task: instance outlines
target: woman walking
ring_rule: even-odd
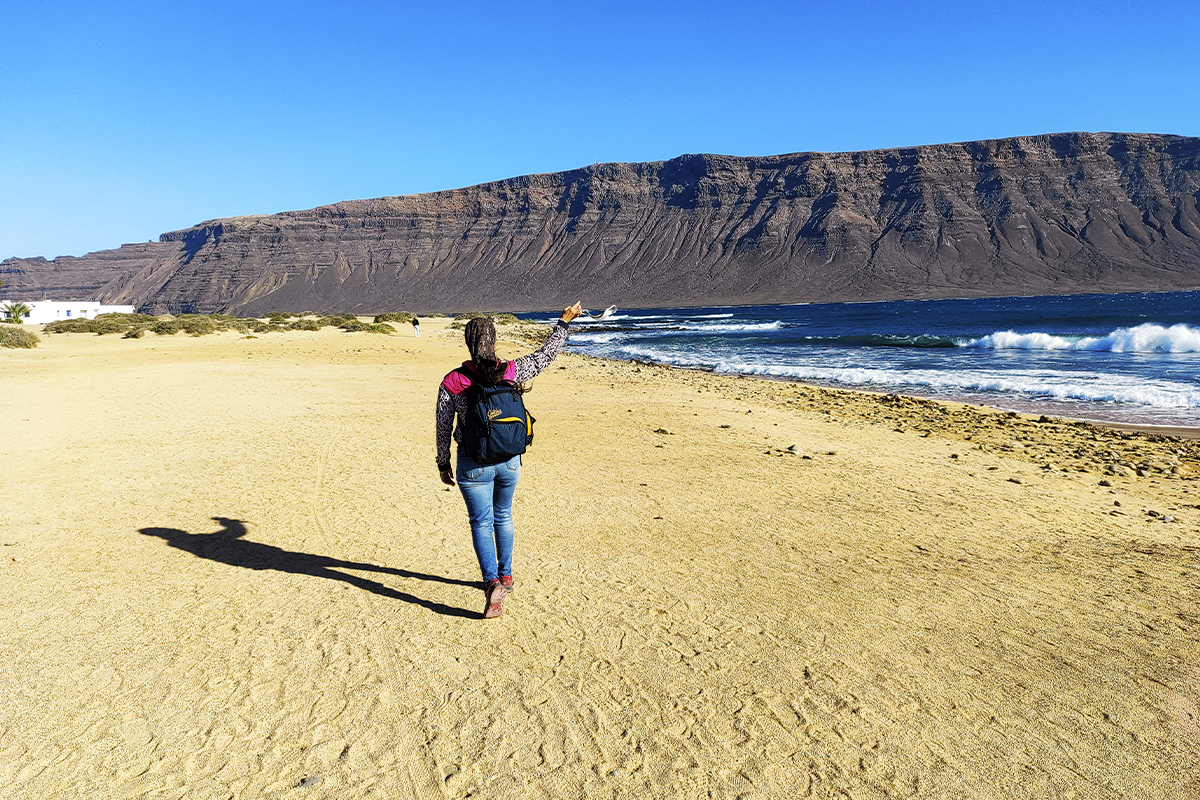
[[[569,323],[581,314],[581,305],[577,303],[564,310],[546,343],[536,351],[513,361],[499,360],[495,353],[496,329],[490,317],[471,319],[465,327],[465,341],[472,358],[446,375],[439,388],[436,409],[437,463],[442,483],[456,485],[450,463],[450,441],[458,442],[458,484],[466,505],[471,527],[473,545],[481,570],[485,594],[484,618],[499,617],[503,612],[503,599],[513,586],[512,567],[513,530],[511,511],[512,500],[520,474],[521,456],[517,455],[499,463],[481,464],[474,461],[462,444],[462,430],[468,409],[468,391],[476,382],[481,386],[493,386],[505,380],[520,384],[537,376],[553,361],[567,338]]]

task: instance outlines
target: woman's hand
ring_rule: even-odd
[[[563,321],[568,323],[582,314],[581,302],[577,302],[572,306],[568,307],[563,310],[561,317]]]
[[[453,478],[453,473],[451,468],[439,471],[439,475],[442,483],[450,486],[454,486],[455,482]]]

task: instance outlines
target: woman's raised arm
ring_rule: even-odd
[[[569,322],[582,314],[581,303],[577,303],[564,309],[549,338],[538,350],[515,360],[515,382],[523,383],[537,376],[552,362],[567,339]]]

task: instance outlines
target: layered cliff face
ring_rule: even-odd
[[[528,176],[452,191],[340,203],[305,211],[218,220],[161,236],[161,241],[50,261],[14,258],[0,263],[9,296],[90,297],[154,311],[264,313],[275,309],[372,312],[381,310],[552,309],[578,298],[595,307],[864,300],[1200,288],[1200,139],[1158,135],[1073,133],[854,153],[810,153],[754,158],[695,155],[646,164],[604,164],[569,172]]]

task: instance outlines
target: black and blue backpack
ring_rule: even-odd
[[[533,440],[533,424],[535,420],[525,407],[519,386],[511,381],[502,381],[494,385],[482,386],[475,375],[461,369],[457,370],[473,381],[466,394],[467,411],[462,420],[462,443],[471,459],[480,464],[497,464],[524,453]]]

